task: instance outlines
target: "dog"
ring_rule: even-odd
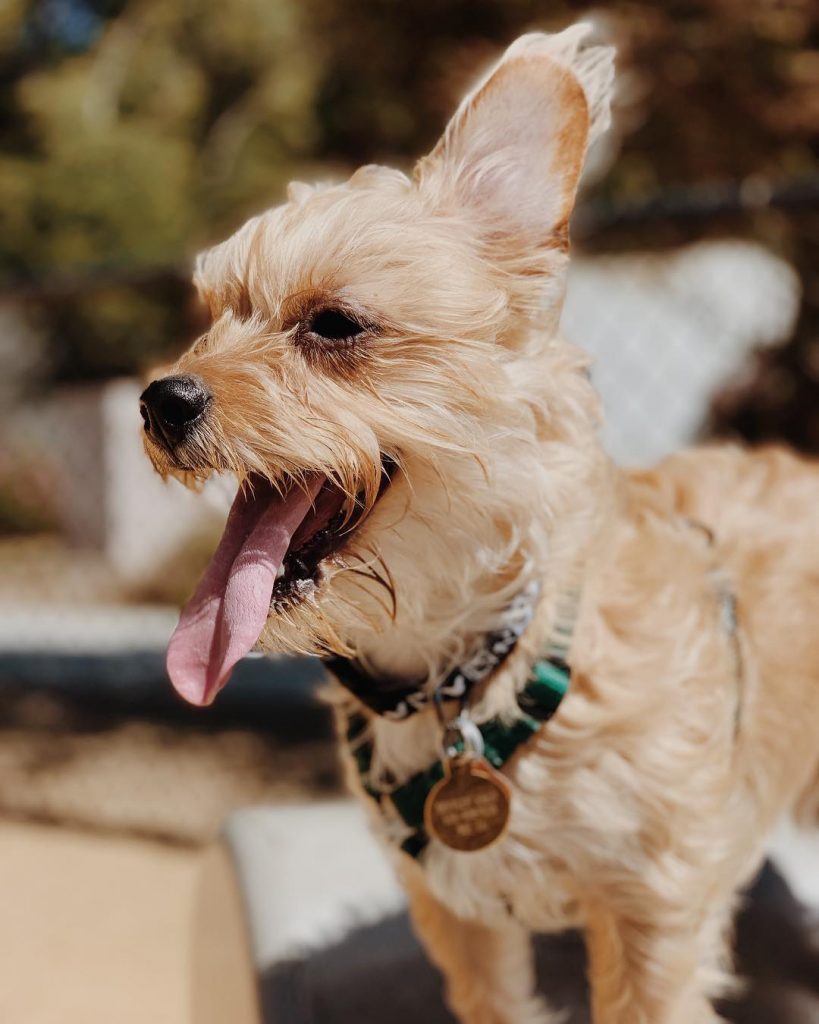
[[[209,330],[141,397],[147,450],[159,472],[200,479],[215,471],[235,473],[241,482],[221,542],[170,643],[167,668],[177,690],[194,704],[209,704],[250,648],[318,654],[330,663],[351,783],[368,806],[407,890],[414,927],[445,977],[449,1005],[463,1024],[531,1024],[555,1019],[535,990],[529,933],[581,926],[586,937],[593,1018],[599,1024],[703,1024],[719,1020],[712,999],[730,983],[730,930],[739,892],[759,868],[769,832],[783,812],[819,817],[819,470],[785,450],[713,446],[673,455],[652,471],[626,472],[612,465],[598,439],[599,410],[584,354],[562,340],[558,329],[568,258],[570,217],[587,149],[608,127],[614,56],[580,23],[558,34],[529,34],[517,40],[460,105],[437,146],[407,175],[367,165],[340,186],[289,185],[288,202],[253,219],[198,260],[194,281],[213,318]]]

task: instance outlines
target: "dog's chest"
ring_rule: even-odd
[[[533,850],[531,842],[526,841],[513,810],[512,824],[505,837],[485,850],[466,853],[448,849],[439,842],[431,842],[421,860],[427,882],[434,896],[459,916],[491,922],[512,918],[534,931],[559,930],[578,923],[578,907],[571,894],[569,872],[557,857],[542,849]]]
[[[545,931],[560,929],[577,922],[577,908],[571,895],[570,874],[563,858],[558,830],[544,817],[544,808],[549,806],[549,792],[525,790],[516,784],[516,779],[506,778],[510,788],[509,823],[503,835],[485,848],[468,852],[452,849],[439,840],[426,836],[424,848],[418,849],[406,843],[408,829],[395,810],[389,796],[373,799],[371,794],[362,794],[371,810],[375,810],[375,827],[388,846],[412,850],[434,895],[460,917],[490,921],[504,920],[513,917],[531,929]],[[526,760],[535,768],[540,759],[538,751],[529,749],[518,761],[518,770]],[[543,779],[544,790],[550,790],[549,782]]]

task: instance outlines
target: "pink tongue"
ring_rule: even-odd
[[[268,483],[256,482],[253,494],[240,490],[233,503],[221,541],[193,596],[183,610],[169,644],[166,662],[168,673],[175,688],[186,700],[198,705],[209,705],[227,681],[234,666],[256,644],[268,617],[276,574],[283,560],[293,534],[304,519],[325,479],[319,475],[309,480],[306,489],[294,488],[282,499]]]

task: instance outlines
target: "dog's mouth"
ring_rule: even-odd
[[[330,559],[346,545],[365,517],[365,507],[361,494],[352,503],[346,493],[331,480],[325,480],[321,487],[309,512],[293,535],[282,563],[277,572],[272,594],[271,608],[276,609],[299,603],[311,590],[311,585],[319,581],[322,563]],[[390,484],[395,467],[394,461],[384,456],[382,460],[381,482],[376,502]]]
[[[354,502],[336,483],[320,473],[313,473],[279,491],[263,478],[251,475],[236,495],[219,545],[194,594],[183,610],[168,647],[167,668],[172,683],[184,698],[198,705],[210,704],[230,676],[233,666],[257,644],[271,610],[300,602],[319,579],[322,563],[338,554],[365,519],[366,507],[358,498]],[[386,457],[382,462],[380,497],[389,485],[396,464]]]

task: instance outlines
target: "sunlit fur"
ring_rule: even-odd
[[[583,598],[572,650],[573,685],[557,716],[505,768],[513,791],[511,826],[505,839],[483,852],[460,855],[432,842],[423,867],[399,857],[418,931],[447,977],[450,1004],[466,1024],[518,1024],[551,1019],[532,989],[527,930],[586,926],[595,1024],[698,1024],[718,1020],[709,1001],[729,966],[726,939],[738,889],[760,865],[766,836],[779,815],[797,805],[815,815],[819,782],[819,471],[784,452],[717,448],[673,457],[651,473],[625,474],[610,464],[597,439],[598,408],[583,355],[557,335],[567,256],[567,226],[587,143],[607,126],[611,51],[588,44],[584,26],[557,36],[524,36],[464,101],[440,144],[411,177],[371,166],[335,187],[291,186],[288,203],[249,222],[234,237],[200,257],[195,279],[212,312],[213,325],[174,370],[199,375],[214,396],[203,431],[179,451],[175,465],[153,450],[158,467],[262,473],[280,487],[320,469],[372,511],[306,601],[273,611],[262,639],[268,649],[354,654],[373,674],[438,681],[457,662],[530,579],[544,588],[534,624],[472,712],[477,719],[516,713],[514,696],[547,634],[559,596],[582,581]],[[401,724],[374,718],[375,770],[403,778],[438,758],[439,731],[434,714],[422,713]],[[311,345],[303,330],[311,311],[328,302],[352,309],[373,328],[367,337],[331,352]],[[739,674],[714,587],[713,569],[727,573],[739,600],[744,664]],[[395,458],[400,470],[376,504],[382,454]],[[717,538],[713,546],[690,518],[706,522]]]

